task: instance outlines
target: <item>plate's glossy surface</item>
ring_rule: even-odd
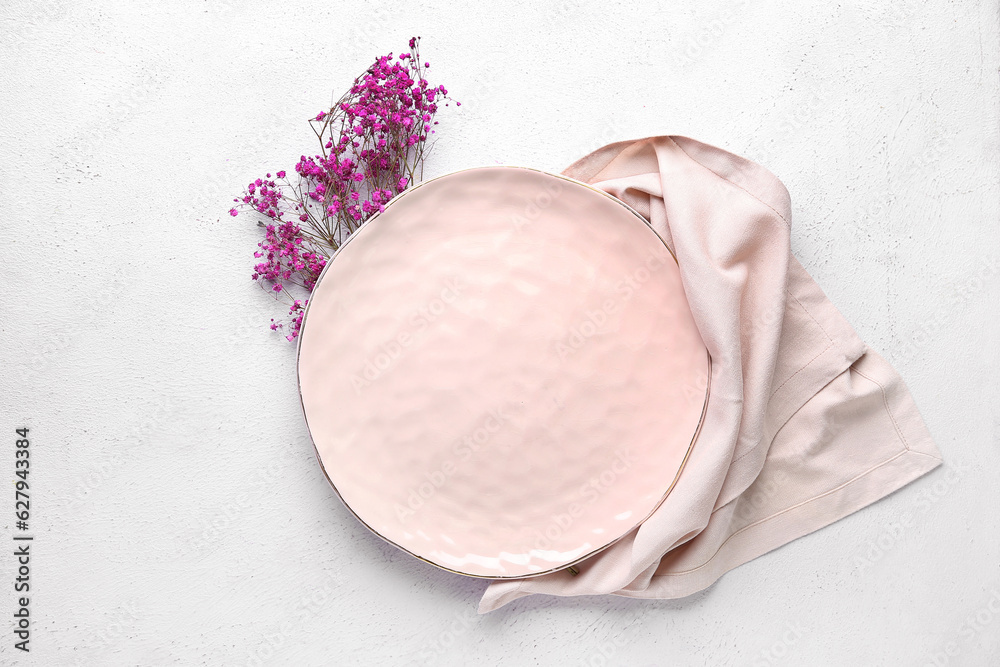
[[[298,379],[306,421],[324,471],[347,506],[374,532],[409,553],[453,572],[491,578],[530,576],[566,567],[613,543],[646,518],[660,504],[678,477],[699,429],[707,396],[710,361],[685,299],[675,258],[641,217],[619,201],[588,186],[557,175],[518,167],[487,167],[448,174],[408,189],[357,231],[329,263],[311,297],[299,340]]]

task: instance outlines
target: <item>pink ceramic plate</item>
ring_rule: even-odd
[[[309,302],[299,341],[298,375],[303,409],[321,466],[343,501],[365,525],[392,544],[441,568],[471,576],[498,578],[531,576],[567,567],[612,544],[647,518],[674,486],[697,436],[707,399],[710,361],[685,299],[675,258],[643,218],[618,200],[585,184],[557,175],[520,167],[488,167],[461,171],[426,181],[402,193],[357,231],[328,264]]]

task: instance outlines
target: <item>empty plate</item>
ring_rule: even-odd
[[[521,167],[486,167],[460,171],[425,181],[400,194],[352,235],[327,265],[310,298],[299,339],[298,376],[304,414],[322,468],[344,503],[372,531],[408,553],[447,570],[476,577],[501,578],[532,576],[567,567],[612,544],[645,520],[671,491],[696,440],[707,400],[711,361],[692,317],[673,254],[639,214],[606,193],[566,177]]]

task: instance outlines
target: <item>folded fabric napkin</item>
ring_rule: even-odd
[[[731,569],[865,507],[940,465],[942,460],[899,374],[861,339],[790,252],[790,196],[780,181],[763,167],[718,148],[681,136],[661,136],[610,144],[580,159],[562,173],[619,197],[642,214],[675,253],[692,313],[713,360],[709,400],[703,426],[684,470],[672,492],[648,519],[611,547],[577,565],[577,576],[565,570],[537,577],[490,582],[478,610],[486,613],[534,592],[562,596],[609,594],[639,598],[678,598],[703,590]]]

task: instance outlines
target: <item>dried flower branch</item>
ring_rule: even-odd
[[[310,293],[328,259],[352,233],[374,213],[382,211],[389,200],[422,178],[423,165],[430,148],[428,140],[438,122],[434,118],[442,100],[450,100],[444,86],[431,87],[424,74],[430,64],[419,59],[419,37],[409,41],[409,51],[394,58],[392,53],[378,58],[331,108],[308,121],[321,146],[320,152],[312,157],[302,155],[295,167],[297,178],[292,182],[282,170],[251,183],[229,214],[236,216],[241,208],[249,208],[265,217],[265,236],[254,256],[262,261],[255,266],[251,277],[278,297],[290,299],[288,341],[298,336],[307,299],[297,299],[287,294],[290,285]],[[272,320],[271,329],[283,328],[283,324]]]

